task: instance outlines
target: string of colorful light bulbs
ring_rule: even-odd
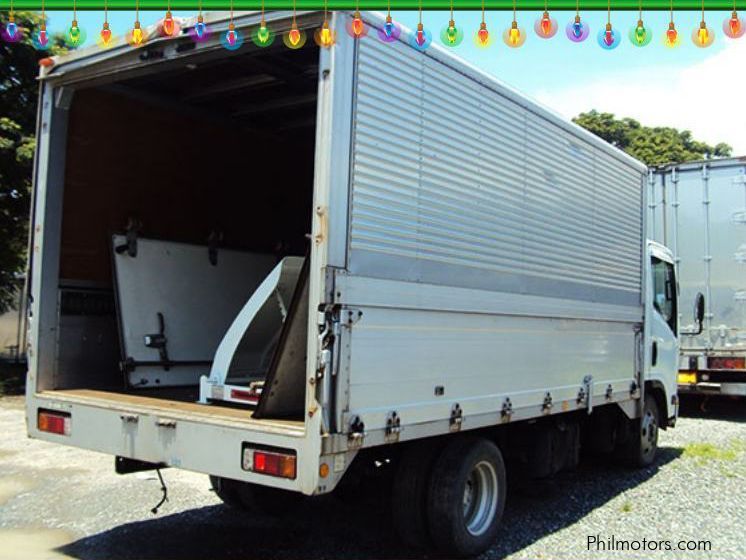
[[[598,31],[597,40],[600,47],[606,50],[616,49],[621,42],[621,34],[613,26],[611,0],[606,0],[607,23]],[[449,0],[450,18],[439,34],[442,45],[453,48],[461,44],[465,35],[464,29],[456,24],[454,13],[454,0]],[[590,28],[580,15],[580,0],[576,0],[574,17],[566,26],[566,37],[576,44],[584,41],[590,36]],[[541,39],[552,39],[559,29],[557,20],[550,15],[549,0],[544,0],[544,9],[534,24],[534,32]],[[508,47],[518,48],[524,44],[527,34],[517,21],[517,0],[512,0],[512,22],[502,35],[503,41]],[[644,47],[651,43],[654,34],[643,23],[643,1],[639,0],[637,24],[628,31],[629,41],[636,47]],[[705,48],[713,44],[716,32],[705,21],[705,1],[701,0],[701,20],[690,36],[696,47]],[[432,35],[422,22],[423,4],[418,0],[419,19],[416,29],[405,38],[410,45],[422,52],[432,43]],[[267,47],[274,42],[275,34],[265,19],[265,4],[261,0],[261,21],[251,32],[251,41],[258,47]],[[181,34],[181,24],[171,13],[171,0],[166,0],[166,12],[155,28],[154,37],[175,36]],[[296,0],[292,0],[292,25],[282,36],[286,48],[300,49],[306,42],[306,33],[296,23]],[[0,23],[0,39],[10,43],[18,42],[24,37],[24,31],[15,21],[14,4],[11,0],[7,22]],[[70,50],[82,46],[86,39],[86,32],[78,25],[76,0],[72,0],[73,18],[70,26],[64,35],[64,42]],[[221,33],[220,42],[226,50],[238,50],[243,44],[243,37],[234,24],[233,0],[230,0],[230,16],[227,30]],[[329,24],[327,0],[324,0],[324,19],[321,27],[314,32],[314,40],[321,48],[331,48],[337,41],[336,31]],[[746,21],[737,14],[736,0],[733,0],[733,10],[722,26],[724,35],[735,40],[746,34]],[[391,1],[387,0],[386,20],[375,36],[381,41],[389,43],[400,39],[402,30],[391,16]],[[135,16],[133,27],[126,32],[125,39],[132,47],[141,47],[150,38],[139,22],[140,0],[134,0]],[[355,10],[345,27],[347,33],[356,40],[368,35],[368,26],[360,15],[359,0],[355,0]],[[50,46],[50,39],[46,26],[46,2],[41,0],[41,23],[30,40],[37,50],[47,50]],[[202,15],[202,0],[199,0],[197,21],[187,32],[196,43],[206,41],[212,34]],[[478,48],[488,48],[492,43],[485,16],[485,0],[481,0],[481,23],[472,38]],[[670,21],[661,41],[667,48],[675,48],[682,43],[674,21],[674,3],[670,0]],[[96,42],[100,48],[111,47],[114,37],[108,19],[108,1],[104,0],[104,22]]]

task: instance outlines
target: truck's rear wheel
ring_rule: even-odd
[[[237,509],[245,510],[246,508],[241,499],[240,492],[240,486],[241,482],[216,476],[210,475],[209,478],[212,489],[215,493],[224,503],[230,507]]]
[[[300,493],[243,482],[210,475],[210,481],[213,489],[218,497],[227,505],[236,509],[274,516],[280,516],[295,509],[303,501],[304,496]]]
[[[471,556],[479,554],[488,548],[495,538],[504,509],[506,494],[506,475],[502,455],[495,444],[483,438],[462,437],[449,444],[435,462],[430,478],[428,494],[428,522],[432,539],[440,550],[458,556]]]
[[[429,535],[427,519],[427,498],[429,479],[432,465],[441,447],[437,441],[420,441],[408,445],[399,459],[392,487],[392,519],[395,530],[402,541],[410,547],[418,549],[426,549],[432,544]]]
[[[658,447],[658,435],[660,423],[660,414],[655,398],[650,394],[646,392],[641,418],[632,421],[632,427],[630,435],[617,451],[621,459],[631,467],[640,468],[649,466],[654,462]]]

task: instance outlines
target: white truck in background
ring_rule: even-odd
[[[650,236],[671,248],[675,258],[682,301],[689,301],[698,291],[705,294],[704,322],[701,329],[695,325],[682,323],[681,352],[679,367],[678,390],[684,394],[746,396],[746,160],[741,157],[671,165],[651,171],[648,186]]]
[[[234,507],[280,511],[304,496],[326,494],[343,485],[365,484],[369,472],[390,469],[394,527],[406,542],[466,557],[486,550],[495,537],[506,500],[507,471],[541,477],[577,464],[581,446],[639,467],[654,463],[659,428],[673,426],[677,416],[676,376],[679,351],[679,308],[674,261],[669,249],[647,239],[646,166],[435,46],[422,53],[402,41],[385,44],[375,36],[385,21],[375,14],[362,15],[371,32],[357,43],[342,31],[333,49],[252,46],[229,54],[218,41],[229,25],[225,16],[205,18],[214,31],[211,41],[195,44],[187,35],[154,40],[138,50],[126,46],[73,53],[42,69],[32,232],[30,363],[26,390],[29,436],[112,454],[118,473],[173,467],[209,474],[218,496]],[[265,17],[277,34],[289,29],[293,14],[279,11]],[[308,33],[322,25],[323,12],[298,14],[298,25]],[[234,26],[248,37],[261,15],[236,16]],[[331,26],[343,30],[351,15],[335,12]]]

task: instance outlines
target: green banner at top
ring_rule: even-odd
[[[450,0],[391,0],[390,5],[392,11],[401,10],[416,10],[421,7],[425,10],[448,10],[451,6]],[[327,7],[331,10],[355,10],[358,6],[360,10],[387,10],[387,0],[328,0]],[[733,9],[733,0],[705,0],[706,11],[729,11]],[[611,11],[630,10],[638,10],[640,6],[639,0],[611,0]],[[230,0],[202,0],[202,10],[230,10]],[[454,10],[481,10],[482,0],[453,0]],[[513,10],[513,0],[485,0],[484,5],[487,10]],[[529,10],[544,10],[545,0],[517,0],[517,9],[522,11]],[[199,0],[171,0],[170,5],[172,10],[198,10]],[[73,0],[45,0],[46,10],[73,10]],[[548,4],[549,10],[576,10],[576,0],[549,0]],[[674,10],[702,10],[701,0],[674,0]],[[670,0],[643,0],[643,10],[669,10],[671,6]],[[580,10],[607,10],[608,5],[606,0],[580,0]],[[103,0],[76,0],[77,10],[104,10]],[[315,10],[324,8],[324,0],[297,0],[296,4],[297,10]],[[108,0],[108,10],[133,10],[135,5],[135,0]],[[234,0],[233,6],[235,10],[253,10],[261,8],[261,0]],[[265,0],[264,5],[266,10],[292,9],[293,5],[292,0]],[[161,10],[168,4],[167,0],[139,0],[139,7],[144,10],[153,9]],[[14,0],[14,9],[41,9],[41,0]],[[9,8],[9,0],[3,0],[0,5],[4,9]]]

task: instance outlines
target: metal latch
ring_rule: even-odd
[[[630,397],[635,398],[639,397],[640,395],[640,390],[639,386],[636,381],[632,381],[631,385],[630,386]]]
[[[398,441],[401,430],[401,420],[399,416],[396,411],[392,411],[387,415],[386,422],[385,433],[385,437],[387,441]]]
[[[449,428],[451,432],[460,431],[463,421],[463,411],[458,402],[452,406],[449,422]]]
[[[348,437],[348,446],[353,447],[358,447],[362,446],[365,435],[365,424],[359,416],[354,416],[351,421]]]
[[[552,395],[548,392],[547,392],[544,398],[542,405],[542,413],[546,414],[550,413],[553,406]]]
[[[159,333],[144,335],[143,340],[146,347],[157,349],[159,353],[160,361],[162,362],[164,370],[168,371],[170,369],[167,348],[167,338],[165,335],[165,325],[163,313],[157,312],[157,317],[159,329]]]
[[[120,418],[124,423],[131,424],[137,424],[139,421],[139,416],[135,414],[122,414],[121,413]]]
[[[587,413],[590,414],[592,413],[593,405],[593,375],[586,375],[583,379],[583,386],[581,389],[581,393],[585,393],[585,400],[587,408]]]
[[[129,218],[126,228],[126,243],[115,247],[115,252],[118,254],[126,253],[131,257],[137,257],[137,244],[138,234],[143,224],[135,218]]]
[[[501,413],[501,418],[503,422],[509,422],[513,414],[513,407],[510,398],[506,398],[502,406]]]

